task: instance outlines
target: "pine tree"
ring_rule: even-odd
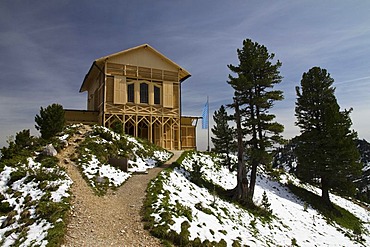
[[[354,184],[350,181],[353,176],[357,176],[360,172],[361,166],[359,162],[360,158],[358,151],[355,145],[356,132],[350,130],[352,123],[349,115],[351,110],[340,111],[340,108],[335,96],[335,89],[332,85],[334,81],[326,70],[318,67],[313,67],[308,72],[303,74],[301,82],[301,88],[296,87],[297,99],[295,113],[297,118],[296,125],[301,128],[301,134],[298,139],[298,143],[296,151],[298,161],[297,172],[299,177],[306,181],[320,181],[322,192],[322,200],[329,208],[333,208],[329,196],[329,190],[334,189],[349,194],[353,194],[355,190]]]
[[[58,133],[63,131],[65,123],[65,114],[64,110],[62,106],[58,104],[53,104],[48,106],[44,109],[42,106],[40,110],[40,115],[36,115],[35,117],[35,121],[36,123],[35,128],[40,131],[41,135],[42,138],[47,140],[54,136]]]
[[[265,190],[262,195],[262,197],[261,206],[265,209],[267,213],[272,214],[271,204],[268,200],[267,194]]]
[[[212,142],[214,145],[214,151],[218,153],[225,154],[226,158],[225,162],[227,166],[231,169],[230,159],[229,155],[234,148],[234,132],[233,128],[229,126],[228,121],[228,115],[223,105],[222,104],[219,110],[214,112],[213,118],[215,123],[211,130],[214,136],[215,137],[211,137]]]
[[[238,139],[238,173],[246,170],[240,166],[245,166],[243,159],[244,154],[240,154],[246,135],[247,153],[248,161],[251,166],[251,177],[249,187],[242,184],[246,179],[245,175],[238,176],[238,181],[234,198],[238,200],[245,197],[239,193],[247,193],[247,203],[252,203],[256,179],[257,167],[261,164],[266,164],[270,162],[271,158],[267,150],[271,147],[273,143],[282,141],[280,134],[283,130],[283,125],[273,121],[276,115],[268,113],[273,106],[274,101],[283,99],[282,91],[277,90],[273,90],[274,85],[280,83],[282,78],[279,71],[282,62],[271,63],[275,55],[269,53],[266,47],[250,40],[250,39],[243,40],[243,48],[237,50],[239,61],[239,66],[228,65],[228,68],[238,76],[236,77],[229,75],[229,83],[234,90],[234,101],[231,106],[235,109],[235,119],[237,127]],[[244,191],[246,187],[248,190]]]

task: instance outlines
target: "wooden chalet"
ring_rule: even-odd
[[[100,124],[107,127],[111,127],[119,122],[125,133],[137,137],[146,139],[155,144],[170,150],[189,149],[196,149],[196,127],[197,117],[187,117],[181,116],[181,83],[191,76],[190,73],[163,55],[148,44],[144,44],[133,48],[100,58],[93,62],[81,85],[80,92],[87,92],[87,110],[82,111],[76,110],[66,110],[66,122],[75,123],[79,122]]]

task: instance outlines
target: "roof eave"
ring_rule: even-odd
[[[80,88],[79,92],[85,92],[87,89],[87,84],[90,76],[95,65],[101,72],[100,66],[99,68],[98,64],[105,63],[109,58],[123,54],[131,51],[137,49],[143,48],[147,48],[151,50],[168,62],[172,64],[176,67],[178,68],[180,76],[180,83],[181,83],[190,77],[191,75],[188,71],[184,69],[174,62],[152,47],[148,44],[144,44],[135,47],[106,56],[96,59],[92,64],[87,74],[86,74],[82,84]]]
[[[97,61],[94,61],[91,66],[88,72],[85,76],[82,84],[79,91],[81,93],[87,90],[87,89],[83,87],[87,86],[85,85],[88,78],[96,62]]]
[[[106,61],[104,60],[95,60],[92,64],[87,74],[86,74],[80,89],[80,93],[85,91],[88,89],[86,88],[89,78],[89,77],[92,73],[95,66],[100,73],[104,73],[104,71],[99,66],[99,64],[102,65],[101,61],[102,62]]]
[[[184,82],[184,81],[190,77],[191,77],[191,74],[187,74],[186,76],[180,79],[180,83]]]

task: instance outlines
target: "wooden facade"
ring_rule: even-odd
[[[99,124],[110,127],[119,122],[125,133],[137,137],[146,139],[153,143],[170,150],[187,149],[196,149],[196,117],[181,117],[181,83],[189,77],[191,74],[148,45],[144,44],[130,49],[97,59],[93,63],[82,84],[80,92],[87,92],[87,111],[83,114],[90,119],[95,118]],[[77,113],[69,112],[69,116],[78,119]]]

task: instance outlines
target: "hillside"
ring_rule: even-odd
[[[234,188],[236,184],[236,175],[220,165],[220,158],[200,153],[188,153],[179,166],[162,173],[151,185],[148,191],[150,195],[146,207],[151,212],[147,214],[147,227],[157,236],[182,245],[189,242],[194,246],[288,246],[292,245],[301,246],[368,246],[370,242],[370,215],[369,208],[366,209],[354,203],[350,200],[331,194],[332,201],[339,206],[344,208],[357,217],[363,222],[360,236],[349,230],[326,218],[310,205],[292,193],[288,186],[288,182],[317,194],[319,189],[301,182],[292,176],[284,173],[276,180],[261,170],[259,171],[255,192],[255,200],[256,204],[262,205],[263,192],[267,194],[269,208],[272,212],[272,217],[265,217],[249,211],[216,195],[217,188],[230,189]]]
[[[103,228],[108,237],[112,235],[113,217],[119,217],[123,213],[122,219],[129,219],[126,221],[122,220],[117,222],[118,242],[140,241],[142,236],[151,237],[140,229],[140,206],[136,209],[132,208],[133,203],[140,205],[146,187],[145,182],[136,202],[133,196],[128,195],[138,188],[125,188],[122,193],[118,190],[134,172],[145,172],[147,168],[152,168],[165,162],[170,157],[171,153],[143,141],[137,140],[131,137],[118,135],[105,128],[97,126],[92,128],[81,125],[74,125],[68,127],[60,137],[51,141],[59,152],[57,157],[44,155],[45,142],[37,138],[29,137],[32,141],[24,141],[27,145],[21,145],[14,143],[6,150],[7,156],[1,159],[0,174],[0,194],[1,198],[0,219],[0,246],[59,246],[66,240],[67,246],[80,246],[87,245],[86,238],[93,246],[100,241],[86,235],[98,236],[99,229]],[[129,171],[125,172],[108,164],[107,160],[109,156],[122,157],[129,157]],[[115,215],[102,214],[105,208]],[[142,232],[140,239],[135,232]],[[114,242],[112,238],[108,238],[109,244]],[[128,204],[125,211],[122,204]],[[92,213],[95,208],[97,217]],[[121,198],[113,194],[120,193]],[[65,238],[66,233],[74,238],[69,237]],[[88,206],[82,202],[89,202]],[[156,176],[155,172],[150,176]],[[122,234],[125,228],[126,234]],[[133,227],[138,224],[137,228]]]
[[[234,187],[236,182],[236,174],[223,167],[219,155],[194,152],[186,152],[175,165],[164,170],[156,167],[169,159],[172,154],[147,142],[124,135],[119,135],[103,127],[95,126],[72,125],[52,143],[59,152],[55,157],[43,154],[47,142],[34,138],[24,146],[14,143],[14,155],[3,157],[0,164],[0,193],[1,197],[0,220],[0,246],[108,246],[160,246],[160,241],[150,236],[149,232],[160,239],[165,247],[174,243],[180,246],[368,246],[370,242],[370,215],[368,206],[331,194],[332,202],[354,214],[354,223],[349,224],[349,228],[340,225],[323,214],[295,192],[299,187],[319,195],[320,191],[316,187],[302,183],[292,175],[278,170],[271,172],[259,170],[255,192],[255,203],[263,208],[250,211],[228,200],[225,191]],[[129,168],[127,173],[109,164],[109,157],[128,157]],[[141,210],[147,184],[151,178],[155,178],[149,184],[142,216]]]

